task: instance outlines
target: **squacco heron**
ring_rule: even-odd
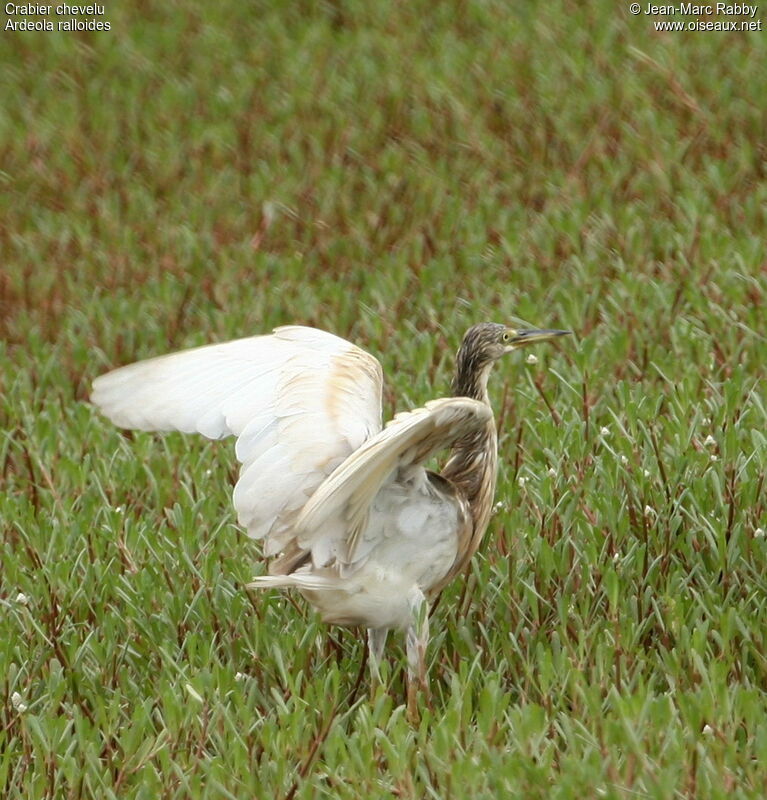
[[[309,327],[283,326],[272,333],[179,352],[119,368],[94,380],[92,401],[116,426],[147,431],[181,431],[218,439],[234,434],[241,471],[233,495],[239,522],[253,538],[262,540],[264,556],[271,559],[268,576],[257,577],[250,586],[296,588],[329,624],[367,627],[370,667],[376,678],[389,630],[405,630],[408,671],[408,703],[413,705],[418,687],[427,690],[425,656],[429,633],[427,602],[466,567],[481,542],[491,514],[497,474],[497,432],[486,388],[492,365],[507,352],[569,333],[561,330],[518,329],[495,323],[481,323],[469,328],[458,351],[450,397],[433,400],[422,408],[398,414],[382,428],[382,369],[376,357],[334,335]],[[451,452],[440,475],[423,467],[434,453],[447,449]]]

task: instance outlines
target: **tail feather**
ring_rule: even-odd
[[[293,588],[311,590],[337,590],[341,588],[337,578],[326,576],[309,574],[294,573],[287,575],[256,576],[251,583],[247,584],[247,588],[259,589],[278,588]]]

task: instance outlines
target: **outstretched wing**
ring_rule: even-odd
[[[290,541],[296,517],[310,496],[345,458],[381,429],[382,370],[378,361],[363,350],[332,334],[306,327],[292,326],[278,328],[271,334],[192,349],[122,367],[94,380],[91,401],[112,421],[121,427],[145,430],[196,432],[214,440],[231,435],[237,436],[236,455],[242,466],[233,497],[239,520],[251,537],[265,539],[264,552],[268,556],[281,552]]]
[[[362,558],[376,543],[367,542],[362,554],[360,546],[372,502],[383,486],[394,478],[405,481],[416,477],[416,470],[424,471],[423,464],[435,453],[451,446],[458,440],[481,430],[492,421],[492,410],[484,403],[468,398],[447,398],[428,402],[425,407],[396,415],[386,428],[355,451],[327,478],[305,505],[296,521],[295,536],[300,547],[311,551],[316,565],[333,559],[347,566]]]

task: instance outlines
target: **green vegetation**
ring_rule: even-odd
[[[612,2],[311,2],[288,3],[108,3],[109,33],[4,33],[0,40],[3,110],[0,120],[0,796],[14,798],[760,798],[767,795],[767,410],[763,378],[767,352],[765,33],[653,33],[651,21]],[[242,588],[261,565],[258,548],[236,529],[229,494],[237,471],[230,442],[119,433],[85,404],[91,378],[113,366],[185,346],[263,332],[290,321],[315,325],[347,336],[380,357],[387,375],[386,415],[448,392],[453,352],[472,321],[513,319],[574,330],[577,337],[497,370],[491,389],[501,428],[500,507],[469,576],[444,592],[434,616],[430,656],[433,702],[417,727],[405,720],[401,642],[390,644],[389,690],[369,696],[361,634],[323,627],[299,600]]]

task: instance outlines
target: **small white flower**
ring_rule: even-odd
[[[241,672],[237,672],[234,677],[235,681],[239,682],[244,680],[248,677],[247,676],[246,674]]]
[[[124,512],[124,507],[122,506],[119,506],[115,507],[115,512],[119,514],[123,514]]]
[[[765,538],[765,531],[763,528],[759,527],[754,530],[754,534],[753,534],[755,538]]]
[[[525,485],[527,481],[527,478],[521,475],[518,479],[518,484],[520,488],[524,488]]]
[[[646,469],[642,471],[645,478],[649,478],[651,473],[650,472],[650,471]]]
[[[553,478],[557,477],[557,471],[552,467],[550,468],[549,468],[547,473],[549,477]]]
[[[620,555],[617,551],[613,556],[613,562],[616,563],[620,560]]]
[[[713,462],[717,462],[719,459],[719,457],[714,453],[713,452],[710,456],[710,461]]]
[[[600,428],[600,433],[602,436],[606,436],[610,435],[610,431],[608,427],[604,426]]]
[[[710,447],[711,446],[715,446],[717,443],[713,436],[709,434],[704,441],[704,446]]]
[[[624,455],[622,455],[621,454],[620,459],[621,462],[624,466],[628,464],[629,462],[628,458]]]
[[[706,736],[711,736],[714,734],[714,730],[709,724],[705,724],[702,730],[703,735]]]
[[[530,353],[526,358],[526,363],[532,365],[534,365],[538,363],[538,359],[536,355],[532,353]]]
[[[11,702],[13,707],[16,711],[20,713],[24,713],[28,709],[28,705],[24,702],[23,698],[19,692],[13,692],[11,696]]]
[[[657,515],[654,509],[648,505],[647,504],[644,508],[644,515],[648,517]]]
[[[704,417],[702,420],[702,424],[706,426],[710,425],[711,423],[711,418],[709,417]]]
[[[15,602],[25,606],[29,604],[29,598],[23,592],[19,592],[15,598]]]

